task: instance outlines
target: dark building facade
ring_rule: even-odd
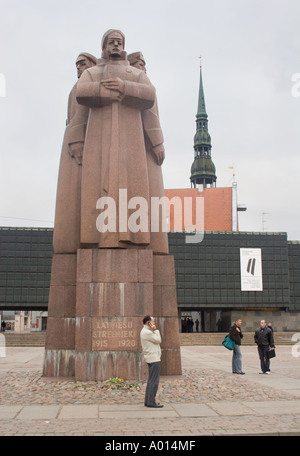
[[[0,227],[0,310],[47,310],[48,302],[52,258],[53,252],[52,245],[53,229],[33,228],[14,228]]]
[[[243,319],[246,329],[252,330],[262,317],[271,321],[278,331],[297,331],[300,327],[300,241],[287,241],[287,233],[209,232],[205,232],[203,241],[197,244],[187,244],[185,233],[171,233],[169,235],[170,254],[174,255],[176,276],[179,317],[187,313],[193,313],[200,319],[200,331],[226,331],[233,318],[238,314]],[[49,228],[11,228],[1,227],[0,232],[0,310],[47,310],[52,258],[52,238],[53,230]],[[261,249],[263,291],[241,291],[241,269],[240,250],[250,248]]]
[[[169,241],[170,253],[174,255],[176,272],[178,308],[182,315],[194,311],[198,312],[202,331],[227,331],[232,320],[237,316],[241,317],[244,322],[246,329],[250,331],[257,327],[262,318],[267,319],[273,323],[278,331],[294,331],[300,328],[300,242],[288,242],[286,233],[209,232],[205,232],[203,240],[200,244],[186,244],[184,233],[169,233]],[[241,282],[241,249],[256,249],[261,250],[262,270],[262,291],[242,291]]]
[[[300,312],[300,241],[289,241],[288,244],[289,273],[290,297],[290,309]]]

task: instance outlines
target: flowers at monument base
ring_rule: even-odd
[[[123,378],[115,377],[113,378],[109,378],[109,379],[105,381],[105,383],[101,388],[101,389],[112,390],[116,389],[129,390],[139,390],[140,386],[136,383],[126,383]]]
[[[125,390],[136,391],[140,391],[142,384],[137,382],[135,383],[131,383],[127,382],[126,383],[124,379],[117,377],[107,379],[105,382],[98,383],[96,382],[78,383],[73,388],[73,392],[78,392],[83,391],[86,393],[96,392],[100,390],[108,391],[115,390],[120,390],[127,391]]]

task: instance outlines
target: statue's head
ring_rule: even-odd
[[[145,60],[142,53],[140,52],[134,52],[136,53],[129,54],[127,58],[129,61],[130,65],[143,71],[146,73],[146,65]]]
[[[77,75],[79,79],[85,69],[89,68],[97,64],[97,58],[90,54],[86,53],[80,53],[76,61]]]
[[[125,37],[123,33],[119,30],[112,30],[107,31],[104,35],[102,39],[102,58],[114,59],[118,60],[119,59],[124,59],[125,54],[124,50],[125,46]]]

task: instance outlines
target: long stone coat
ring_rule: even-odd
[[[83,105],[79,105],[76,99],[77,82],[72,89],[69,95],[68,102],[68,109],[67,124],[64,136],[60,161],[58,180],[55,215],[55,221],[53,237],[53,247],[55,253],[75,253],[80,247],[80,218],[81,196],[81,180],[82,166],[77,163],[70,150],[71,145],[75,143],[84,143],[86,128],[89,112],[89,108]]]
[[[150,248],[150,214],[148,210],[148,230],[134,232],[124,225],[124,219],[119,220],[119,194],[120,189],[127,191],[127,202],[133,197],[143,197],[147,202],[150,209],[150,200],[148,170],[146,153],[142,112],[152,107],[155,101],[155,90],[145,73],[129,65],[128,60],[116,61],[106,60],[84,72],[77,85],[77,102],[90,108],[83,157],[81,209],[81,228],[80,239],[83,247],[94,246],[109,248],[121,247],[128,248],[132,247]],[[96,225],[99,214],[98,200],[103,197],[110,197],[116,202],[116,232],[110,231],[100,232]],[[121,101],[116,99],[115,92],[107,89],[101,84],[101,80],[117,76],[125,82],[124,93]],[[126,220],[136,210],[128,210]],[[119,221],[122,227],[120,231]]]
[[[164,198],[164,187],[163,182],[162,167],[157,163],[153,149],[155,146],[163,145],[164,139],[160,124],[157,102],[156,99],[153,108],[143,111],[142,116],[144,131],[146,151],[148,174],[150,199],[155,198],[159,199]],[[155,211],[154,212],[159,219],[157,220],[159,229],[155,232],[151,232],[150,239],[150,248],[156,253],[167,254],[169,253],[167,232],[163,230],[166,229],[166,214],[162,206],[159,213]]]

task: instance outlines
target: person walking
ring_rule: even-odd
[[[236,322],[231,326],[229,333],[229,337],[235,342],[234,350],[233,348],[232,367],[232,373],[234,374],[238,374],[242,375],[246,374],[242,371],[242,361],[241,344],[241,340],[243,336],[241,329],[242,320],[238,318],[234,321]]]
[[[273,340],[275,346],[274,330],[272,326],[272,324],[270,321],[267,326],[268,326],[268,328],[272,331],[273,335]],[[271,372],[271,366],[270,368],[271,364],[271,360],[269,358],[269,372]]]
[[[191,327],[191,331],[189,332],[193,333],[194,322],[192,317],[191,319],[190,326]]]
[[[270,374],[270,362],[268,356],[268,352],[270,348],[275,348],[273,335],[273,331],[268,327],[265,320],[261,320],[259,328],[255,330],[254,339],[255,343],[257,344],[259,357],[260,359],[261,369],[260,374]]]
[[[160,370],[161,350],[160,346],[161,342],[161,336],[159,331],[156,327],[154,319],[152,316],[148,315],[144,317],[143,322],[144,326],[140,333],[141,343],[145,360],[148,365],[149,374],[145,394],[145,407],[161,408],[164,406],[156,402],[156,395],[159,384]]]
[[[1,331],[4,332],[5,332],[6,326],[6,324],[4,320],[3,320],[1,324]]]
[[[272,325],[272,322],[269,322],[268,324],[268,328],[271,329],[272,332],[274,332]]]

